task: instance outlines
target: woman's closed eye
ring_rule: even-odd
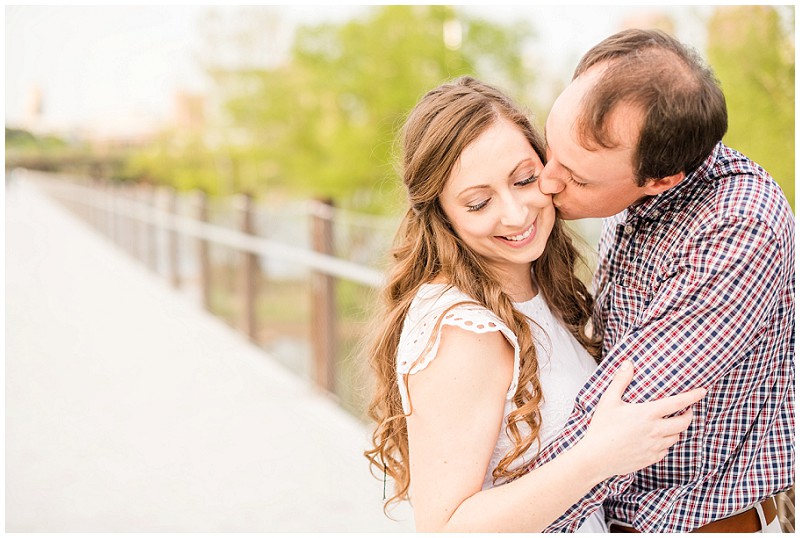
[[[491,199],[492,198],[488,198],[488,199],[475,203],[476,204],[467,205],[467,210],[470,212],[480,211],[482,209],[488,204]]]
[[[491,197],[484,200],[477,202],[473,204],[467,204],[467,208],[468,212],[474,212],[479,211],[488,205],[491,200]],[[515,182],[513,186],[519,187],[523,187],[535,183],[539,179],[539,175],[534,173],[525,179]]]
[[[538,180],[539,176],[538,174],[532,174],[531,176],[523,180],[514,183],[515,186],[524,186],[533,183]]]

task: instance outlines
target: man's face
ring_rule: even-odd
[[[546,123],[547,162],[540,178],[540,189],[546,194],[552,194],[554,203],[563,218],[568,220],[593,217],[605,217],[614,215],[647,196],[655,193],[649,185],[637,186],[633,164],[633,157],[639,133],[642,117],[638,109],[624,103],[617,106],[608,119],[611,134],[618,143],[617,147],[611,148],[588,149],[581,145],[574,127],[583,97],[591,89],[602,70],[602,66],[592,68],[570,84],[554,103]]]

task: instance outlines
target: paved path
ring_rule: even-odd
[[[7,532],[148,532],[413,531],[412,516],[407,504],[393,513],[401,522],[393,522],[382,514],[382,482],[371,477],[361,451],[367,446],[367,429],[219,321],[193,305],[38,192],[34,185],[24,182],[11,185],[6,195],[6,373],[6,520]]]

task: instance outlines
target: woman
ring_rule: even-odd
[[[621,369],[598,407],[587,434],[571,451],[527,473],[527,463],[564,427],[575,396],[595,368],[599,345],[585,334],[593,299],[573,272],[578,256],[557,216],[550,197],[541,193],[536,182],[545,158],[543,141],[525,115],[498,90],[467,77],[431,90],[418,104],[405,123],[403,138],[403,174],[410,205],[395,239],[394,262],[384,294],[385,312],[369,356],[377,376],[377,391],[369,412],[378,425],[367,458],[393,479],[397,490],[387,503],[410,497],[419,531],[540,532],[589,490],[608,477],[637,470],[660,460],[691,422],[691,411],[665,419],[701,399],[705,391],[697,390],[646,404],[626,404],[620,399],[634,372],[630,363]],[[587,532],[607,531],[600,509],[580,527]]]

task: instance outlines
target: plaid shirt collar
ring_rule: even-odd
[[[630,222],[635,219],[640,219],[653,221],[668,217],[677,209],[691,199],[690,193],[697,188],[698,183],[716,180],[716,175],[711,173],[721,150],[722,142],[718,142],[711,153],[702,164],[692,171],[676,185],[659,195],[648,197],[638,204],[631,206],[620,213],[618,222]]]

